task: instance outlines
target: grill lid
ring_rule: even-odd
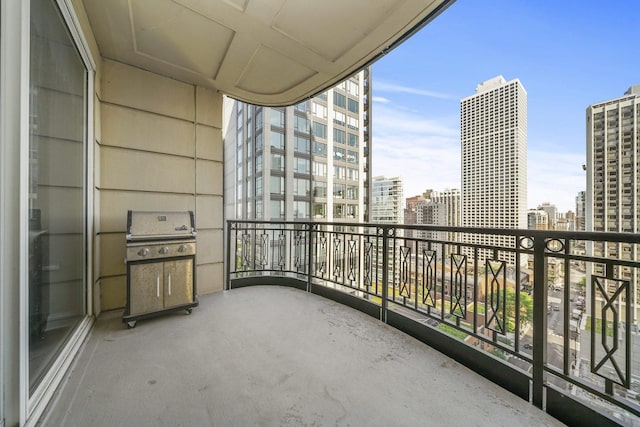
[[[175,239],[195,237],[196,235],[194,216],[192,211],[135,211],[129,210],[127,217],[127,232],[126,237],[127,241],[138,240],[167,239]]]

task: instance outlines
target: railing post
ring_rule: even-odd
[[[389,230],[388,226],[382,226],[378,228],[378,236],[382,236],[382,291],[381,314],[381,319],[385,324],[387,321],[388,297],[388,264],[389,260],[388,251],[389,246],[388,237]]]
[[[307,255],[308,253],[307,266],[307,292],[311,292],[311,284],[313,271],[312,270],[314,253],[313,248],[313,240],[315,229],[318,226],[314,223],[308,223],[307,237],[308,239],[308,248]]]
[[[546,363],[547,353],[547,288],[546,284],[547,276],[547,261],[545,257],[546,242],[544,237],[540,235],[535,235],[533,248],[534,254],[534,278],[533,291],[534,301],[533,324],[533,365],[532,369],[533,377],[533,393],[532,400],[534,405],[542,409],[544,404],[544,367]]]
[[[231,221],[228,220],[226,223],[227,227],[227,246],[226,244],[228,261],[226,269],[226,278],[225,289],[230,291],[231,283],[230,285],[231,277],[231,265],[232,260],[231,249]]]

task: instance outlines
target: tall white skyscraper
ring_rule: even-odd
[[[605,101],[589,106],[586,113],[587,127],[587,180],[586,203],[586,231],[640,233],[640,174],[637,161],[640,156],[640,85],[635,85],[628,89],[623,97]],[[637,245],[629,244],[594,244],[592,249],[595,255],[609,257],[637,260],[639,256]],[[631,281],[636,302],[640,301],[640,273],[627,267],[621,267],[613,272],[616,278]],[[595,265],[592,274],[605,275],[603,266]],[[633,314],[634,321],[638,322],[638,305]]]
[[[576,197],[576,213],[575,220],[576,224],[575,227],[577,231],[585,231],[586,205],[586,191],[580,191]]]
[[[461,192],[461,226],[466,227],[496,228],[511,229],[527,227],[527,93],[518,79],[506,81],[501,75],[478,84],[475,94],[461,100],[462,187]],[[498,245],[511,244],[512,240],[502,236],[464,236],[465,242]]]

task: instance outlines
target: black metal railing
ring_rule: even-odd
[[[635,234],[465,228],[369,224],[302,222],[227,221],[227,289],[253,284],[288,284],[337,299],[371,314],[425,341],[568,423],[581,422],[594,415],[609,421],[633,425],[640,424],[640,334],[637,323],[640,282],[640,236]]]

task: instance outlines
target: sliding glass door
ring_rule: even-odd
[[[86,281],[87,251],[87,187],[87,69],[55,0],[31,0],[30,24],[29,151],[28,219],[29,232],[28,289],[28,355],[29,394],[32,394],[57,358],[75,329],[87,313]]]

